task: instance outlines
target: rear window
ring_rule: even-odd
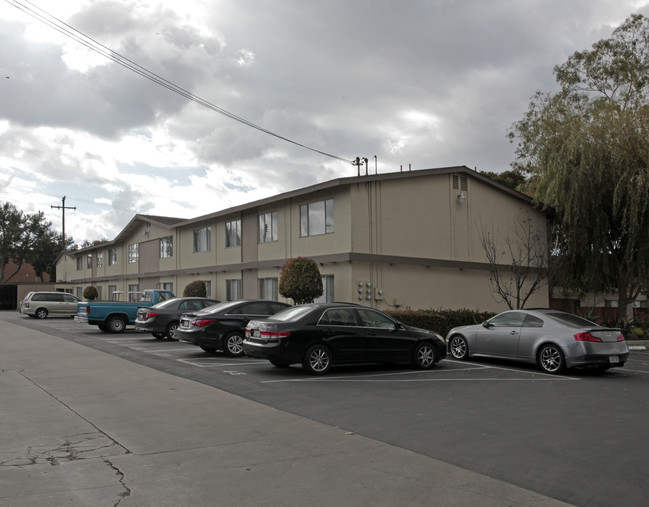
[[[308,314],[313,311],[314,308],[311,306],[297,306],[288,308],[275,314],[270,317],[270,320],[286,322],[291,321],[296,321],[300,319]]]
[[[547,313],[549,317],[564,324],[569,326],[578,328],[587,327],[600,327],[599,325],[591,321],[576,315],[567,313],[559,312]]]

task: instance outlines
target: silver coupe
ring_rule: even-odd
[[[537,310],[511,310],[499,314],[481,324],[458,327],[451,329],[446,338],[450,355],[453,359],[464,360],[476,356],[507,359],[537,364],[546,373],[557,374],[568,368],[579,367],[590,367],[603,371],[613,367],[622,367],[628,358],[629,350],[624,337],[620,329],[604,327],[574,314],[546,309]]]

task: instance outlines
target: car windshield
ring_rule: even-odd
[[[312,306],[294,306],[281,311],[273,315],[268,319],[275,321],[280,321],[284,322],[291,321],[296,321],[300,319],[304,316],[313,311],[314,307]]]
[[[551,318],[571,327],[575,327],[579,328],[586,327],[600,327],[599,325],[593,322],[579,316],[567,313],[559,312],[555,312],[546,314]]]

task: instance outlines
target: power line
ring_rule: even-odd
[[[308,146],[271,131],[230,112],[200,97],[156,74],[111,49],[40,8],[28,0],[21,2],[17,0],[5,0],[6,2],[78,43],[153,82],[200,105],[238,122],[287,142],[325,156],[353,164],[352,160],[346,159]]]

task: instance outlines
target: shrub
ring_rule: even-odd
[[[185,286],[183,293],[183,297],[206,297],[207,294],[206,289],[206,285],[204,281],[200,280],[197,280],[192,282]]]
[[[97,299],[98,297],[98,291],[96,287],[94,286],[87,286],[83,291],[83,298],[87,300],[88,301],[92,301]]]
[[[284,297],[292,299],[296,305],[313,302],[315,298],[320,297],[323,292],[322,280],[317,263],[309,258],[298,257],[294,259],[290,259],[283,265],[280,276],[279,285],[279,293]]]
[[[485,320],[492,317],[497,314],[490,312],[483,312],[465,309],[455,310],[399,310],[386,312],[404,324],[436,332],[445,337],[448,332],[454,327],[466,325],[480,324]]]

